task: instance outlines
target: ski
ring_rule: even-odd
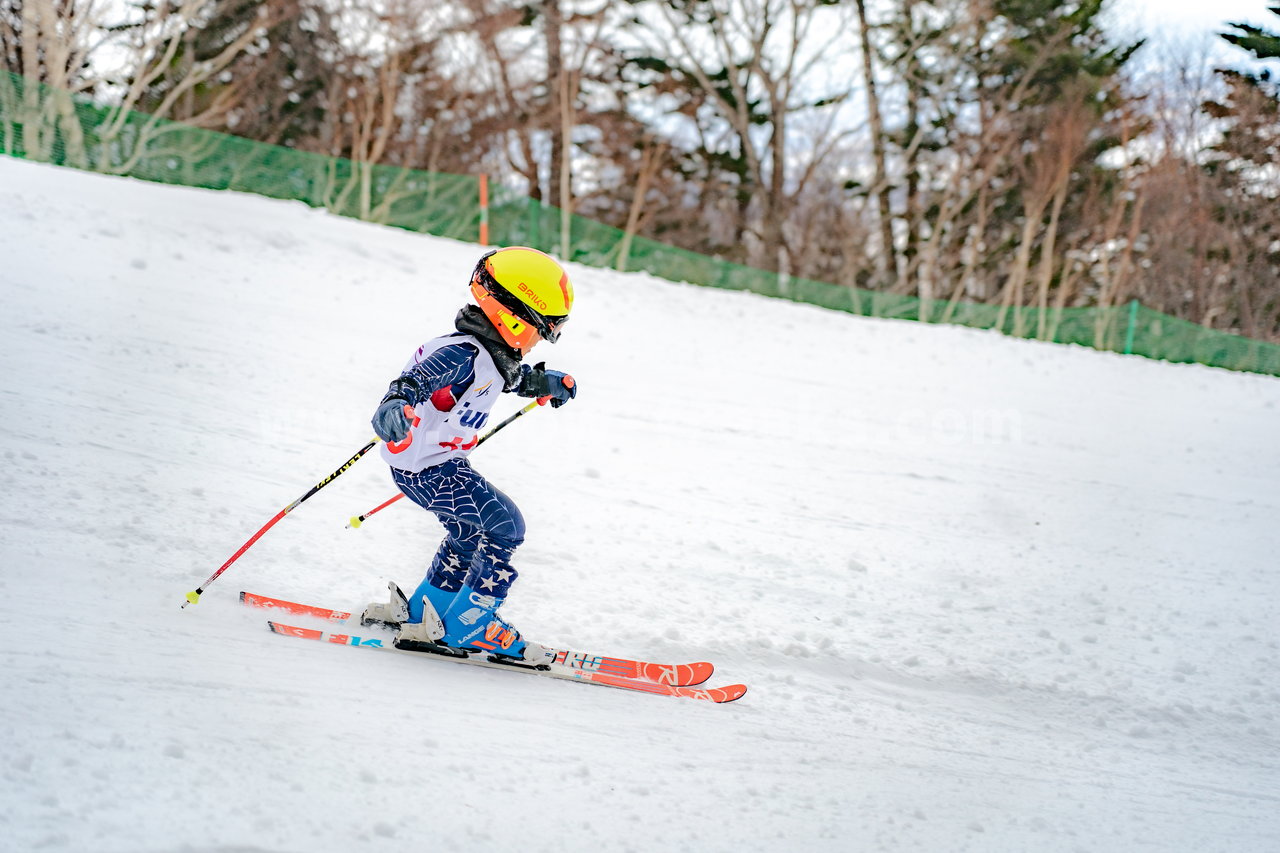
[[[270,598],[241,590],[241,604],[250,607],[267,607],[293,614],[295,616],[312,616],[332,622],[344,622],[351,618],[351,614],[343,610],[331,610],[327,607],[317,607],[313,605],[302,605],[295,601],[286,601],[282,598]]]
[[[337,623],[343,623],[352,616],[349,612],[341,611],[269,597],[241,590],[240,597],[241,602],[247,606],[259,608],[279,609],[291,614],[309,616],[318,618]]]
[[[741,698],[748,688],[741,684],[710,688],[666,684],[643,679],[624,678],[601,671],[557,663],[535,668],[504,662],[499,657],[459,656],[396,647],[392,644],[384,644],[381,638],[338,633],[268,621],[268,626],[276,634],[335,644],[387,651],[437,660],[496,669],[517,670],[535,675],[652,694],[725,703]]]
[[[645,680],[665,685],[687,687],[697,686],[709,680],[715,669],[710,662],[664,664],[558,649],[554,663],[568,668],[631,680]],[[312,617],[340,625],[351,619],[351,613],[279,599],[242,591],[240,595],[241,602],[247,606],[280,610],[293,615]]]

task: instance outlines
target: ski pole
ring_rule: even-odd
[[[478,447],[498,432],[516,420],[539,406],[543,405],[551,399],[548,395],[534,400],[501,422],[479,439],[475,446]],[[359,528],[365,520],[404,497],[405,493],[401,492],[367,512],[358,516],[352,516],[346,526],[348,529]]]
[[[501,422],[477,441],[476,448],[492,437],[498,432],[519,418],[538,407],[546,404],[552,398],[547,396],[537,398]]]
[[[403,492],[399,492],[393,497],[367,512],[361,515],[351,517],[346,528],[359,528],[366,519],[399,500],[405,496]]]
[[[286,515],[352,466],[378,443],[378,439],[374,438],[334,472],[322,480],[300,497],[280,511],[247,541],[216,571],[199,587],[186,595],[186,600],[182,606],[183,610],[189,604],[198,603],[201,593],[233,563],[247,551],[253,544]]]

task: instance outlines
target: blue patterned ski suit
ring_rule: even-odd
[[[511,499],[471,468],[467,458],[500,391],[510,390],[489,353],[476,337],[460,333],[433,340],[419,349],[387,396],[400,395],[413,407],[413,428],[407,440],[384,446],[382,456],[391,466],[392,479],[407,497],[436,516],[447,532],[422,581],[409,599],[410,622],[422,621],[422,597],[426,594],[439,611],[463,585],[501,601],[518,575],[511,563],[512,552],[525,540],[525,519]]]

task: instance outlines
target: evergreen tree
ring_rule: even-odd
[[[1243,23],[1233,23],[1228,26],[1237,31],[1220,34],[1222,38],[1232,44],[1251,53],[1259,60],[1280,58],[1280,33],[1275,33],[1263,28]],[[1272,14],[1280,16],[1280,6],[1272,6],[1268,8]]]
[[[1217,72],[1227,86],[1225,98],[1205,103],[1205,108],[1212,115],[1222,120],[1224,137],[1214,148],[1220,155],[1210,163],[1210,170],[1227,169],[1236,172],[1264,169],[1280,162],[1280,126],[1276,123],[1280,110],[1280,85],[1268,66],[1258,70],[1221,69]],[[1224,40],[1250,53],[1258,60],[1280,59],[1280,34],[1246,23],[1234,23],[1229,25],[1234,31],[1220,34]],[[1280,5],[1269,8],[1274,15],[1280,16]]]
[[[968,296],[985,302],[999,295],[1010,306],[1024,305],[1034,273],[1041,304],[1060,271],[1063,246],[1057,234],[1072,218],[1080,187],[1093,176],[1099,154],[1117,144],[1108,123],[1123,104],[1121,70],[1141,44],[1112,44],[1101,25],[1104,0],[1065,2],[1053,0],[899,0],[878,30],[881,63],[894,73],[884,97],[902,106],[886,124],[895,215],[900,219],[896,291],[930,298]]]
[[[1221,196],[1214,215],[1229,236],[1216,251],[1228,261],[1234,286],[1222,315],[1227,326],[1251,336],[1273,338],[1280,336],[1280,290],[1274,283],[1280,280],[1280,218],[1275,200],[1280,196],[1280,181],[1274,171],[1280,160],[1280,83],[1269,66],[1256,70],[1218,69],[1226,88],[1225,97],[1205,103],[1204,110],[1221,121],[1222,138],[1212,147],[1204,166]],[[1263,61],[1280,59],[1280,33],[1244,23],[1235,23],[1220,37]],[[1280,17],[1280,6],[1271,6],[1269,11]]]

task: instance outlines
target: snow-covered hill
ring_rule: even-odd
[[[351,609],[419,579],[442,531],[434,519],[404,502],[350,531],[344,521],[394,494],[384,463],[370,456],[278,525],[187,610],[178,606],[260,525],[362,446],[382,390],[417,344],[449,329],[480,248],[334,218],[296,204],[111,179],[0,158],[0,613],[4,748],[0,752],[0,848],[25,851],[1102,850],[1280,850],[1280,380],[1021,341],[971,330],[864,319],[763,298],[572,266],[579,303],[561,343],[535,352],[580,380],[574,404],[533,413],[477,452],[473,462],[522,506],[530,528],[507,616],[546,643],[635,656],[715,660],[718,682],[746,681],[748,697],[727,707],[646,696],[278,638],[235,599],[240,588]]]

